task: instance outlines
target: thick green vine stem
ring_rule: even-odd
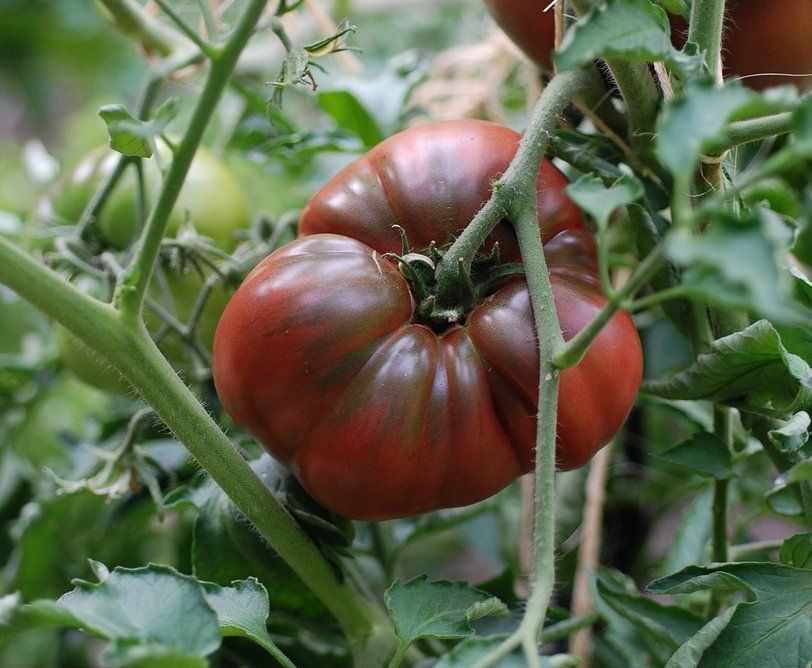
[[[722,37],[725,9],[725,0],[693,0],[688,37],[688,41],[697,44],[699,48],[699,53],[704,54],[705,63],[712,77],[717,78],[721,76],[721,61],[720,56],[722,44]]]
[[[250,0],[224,47],[217,51],[204,89],[195,110],[186,135],[180,144],[156,206],[141,237],[133,264],[124,273],[124,283],[119,288],[120,310],[89,296],[0,236],[0,280],[65,327],[114,368],[152,405],[155,411],[266,540],[334,615],[346,634],[358,665],[382,665],[395,648],[394,633],[379,609],[363,599],[355,589],[340,580],[321,553],[254,472],[157,349],[139,316],[143,295],[153,269],[167,220],[206,124],[237,61],[265,7],[265,0]]]
[[[111,306],[94,300],[0,236],[0,280],[68,329],[119,371],[154,409],[156,413],[226,493],[272,547],[314,592],[339,621],[357,652],[363,652],[364,660],[381,659],[391,652],[391,632],[372,607],[365,604],[357,593],[339,581],[327,561],[258,477],[160,353],[140,320],[136,326]]]
[[[517,647],[522,646],[528,665],[539,666],[538,644],[555,578],[554,549],[554,512],[556,421],[559,375],[553,363],[553,354],[563,343],[541,240],[537,212],[537,176],[550,134],[566,104],[589,84],[589,74],[582,70],[573,70],[556,75],[547,86],[537,105],[514,160],[493,189],[493,195],[444,256],[437,273],[440,284],[454,279],[455,268],[462,262],[468,267],[487,236],[500,221],[507,218],[515,227],[527,278],[539,346],[540,366],[536,445],[534,523],[534,567],[530,578],[531,593],[520,627],[496,649],[476,664],[480,668],[490,666]]]
[[[524,192],[532,189],[535,204],[537,174],[552,130],[555,126],[560,115],[569,102],[594,82],[588,71],[579,69],[567,71],[555,76],[545,88],[535,108],[516,155],[507,170],[494,185],[491,197],[449,249],[438,266],[436,276],[439,286],[436,302],[438,310],[455,306],[456,282],[459,275],[459,265],[462,260],[465,269],[469,270],[476,254],[495,227],[511,211],[516,200]]]

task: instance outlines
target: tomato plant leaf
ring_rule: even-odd
[[[562,70],[585,64],[600,58],[610,58],[649,62],[664,61],[675,66],[682,72],[696,71],[701,65],[701,59],[684,54],[673,47],[670,37],[670,28],[665,11],[648,0],[608,0],[605,4],[595,5],[588,14],[572,26],[566,33],[559,52],[554,55],[556,66]]]
[[[797,463],[785,473],[787,483],[789,484],[812,480],[812,459],[807,459]]]
[[[704,626],[693,636],[679,647],[666,664],[666,668],[697,668],[705,651],[714,643],[730,621],[736,610],[736,606],[731,606],[722,615],[713,619]]]
[[[808,569],[812,568],[812,533],[806,533],[793,536],[784,541],[780,549],[779,556],[782,563],[799,568]]]
[[[805,445],[809,439],[810,417],[808,413],[801,411],[792,416],[782,427],[768,431],[768,436],[770,440],[776,447],[785,452],[795,452]]]
[[[774,487],[765,493],[764,498],[769,508],[776,514],[787,517],[799,517],[803,512],[803,508],[797,489],[788,485],[785,478],[780,478]]]
[[[633,176],[629,174],[624,174],[607,188],[600,179],[591,175],[584,175],[565,189],[566,193],[584,210],[593,217],[600,228],[607,228],[611,214],[619,208],[637,201],[644,195],[643,185]]]
[[[786,351],[776,330],[769,322],[762,320],[735,334],[719,339],[713,343],[711,352],[699,356],[691,366],[666,380],[645,382],[644,388],[646,392],[668,399],[708,399],[716,402],[734,405],[741,410],[758,412],[766,408],[781,412],[789,416],[802,409],[809,410],[812,406],[812,369],[803,359]]]
[[[756,95],[739,84],[728,85],[719,90],[709,78],[688,83],[681,95],[667,104],[661,117],[657,145],[657,152],[661,160],[675,177],[678,183],[687,183],[706,144],[720,134],[728,121],[733,120],[757,99]]]
[[[685,267],[683,282],[685,289],[695,298],[718,306],[753,310],[774,321],[786,324],[808,326],[812,325],[812,311],[794,299],[792,279],[784,264],[788,228],[771,212],[764,210],[742,220],[723,213],[713,217],[713,225],[702,235],[697,237],[687,230],[674,230],[667,237],[666,251],[676,263]]]
[[[652,582],[648,587],[651,592],[659,594],[687,593],[719,585],[729,590],[738,590],[745,593],[748,600],[738,604],[728,623],[702,654],[700,666],[754,665],[803,666],[812,654],[812,617],[809,613],[812,608],[812,570],[769,563],[737,563],[707,567],[691,566],[675,574]]]
[[[266,625],[270,610],[268,594],[264,587],[253,577],[247,580],[235,581],[228,587],[221,587],[212,583],[202,583],[206,600],[217,615],[223,637],[234,636],[248,638],[262,647],[286,668],[295,668],[293,664],[274,643],[269,634]]]
[[[126,156],[150,158],[155,150],[155,138],[163,132],[179,111],[179,105],[176,99],[170,97],[156,112],[154,118],[148,121],[139,120],[130,114],[123,105],[105,105],[98,112],[107,125],[110,141],[110,147]]]
[[[598,573],[596,580],[596,589],[602,600],[614,610],[617,614],[646,631],[646,633],[664,643],[673,651],[702,626],[703,620],[693,612],[676,605],[666,606],[636,592],[630,593],[621,588],[604,574]]]
[[[199,511],[195,521],[192,557],[195,575],[200,579],[226,585],[235,580],[241,580],[253,575],[265,586],[274,610],[284,610],[308,617],[322,617],[327,614],[325,609],[287,565],[276,554],[250,527],[240,515],[233,504],[213,481],[207,481],[193,497]]]
[[[465,637],[474,634],[469,622],[485,615],[507,615],[507,607],[497,599],[462,582],[429,581],[425,574],[403,584],[396,580],[385,592],[385,602],[394,623],[396,635],[407,645],[420,638],[431,637],[448,639]]]
[[[334,119],[340,128],[349,131],[360,138],[365,148],[369,148],[382,141],[383,135],[372,117],[360,100],[348,91],[334,90],[336,91],[320,91],[316,96],[317,101],[322,110]]]
[[[729,450],[717,435],[705,432],[700,432],[688,440],[666,451],[653,456],[688,470],[697,475],[722,480],[733,476],[731,455]]]

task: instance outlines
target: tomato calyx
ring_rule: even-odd
[[[501,263],[498,243],[494,244],[490,254],[476,256],[467,270],[463,260],[459,261],[458,270],[449,280],[448,284],[441,287],[437,279],[437,267],[446,254],[432,243],[424,253],[411,251],[404,231],[399,226],[395,226],[401,234],[403,249],[402,254],[388,253],[384,256],[397,261],[399,269],[409,285],[417,305],[414,313],[416,320],[430,326],[435,332],[440,333],[456,325],[463,324],[467,314],[476,303],[496,290],[509,277],[524,274],[523,263]],[[443,296],[442,304],[438,299],[440,292]]]

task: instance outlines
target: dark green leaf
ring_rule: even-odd
[[[704,563],[706,559],[707,545],[712,533],[712,515],[713,487],[709,485],[700,491],[696,498],[681,514],[680,522],[672,538],[670,548],[661,572],[666,573],[675,572],[691,564]]]
[[[599,58],[608,58],[650,62],[666,61],[685,72],[699,67],[699,61],[681,53],[672,46],[670,38],[670,28],[665,11],[648,0],[609,0],[604,4],[596,4],[590,12],[567,31],[559,52],[554,57],[557,67],[562,70],[589,63]]]
[[[282,665],[288,668],[295,668],[291,662],[272,641],[267,629],[267,619],[270,612],[268,594],[264,587],[255,579],[251,578],[247,580],[232,582],[230,587],[221,587],[212,583],[202,583],[206,600],[217,616],[223,637],[237,636],[250,639],[262,647]]]
[[[502,602],[486,593],[470,587],[463,582],[428,581],[426,576],[421,576],[403,584],[397,581],[388,588],[385,594],[385,602],[395,626],[395,632],[403,642],[409,644],[422,637],[449,638],[460,638],[472,635],[472,631],[469,621],[491,615],[507,615],[507,608]]]
[[[729,608],[719,617],[713,619],[704,626],[693,636],[684,643],[672,656],[665,668],[697,668],[705,651],[712,645],[727,626],[736,611],[736,605]]]
[[[383,140],[381,132],[371,115],[358,99],[351,93],[347,91],[322,91],[317,94],[317,100],[321,108],[335,120],[339,128],[349,131],[359,137],[366,148],[370,148]]]
[[[697,614],[676,605],[664,606],[645,596],[635,593],[629,593],[618,587],[609,579],[599,574],[596,581],[597,590],[602,600],[608,604],[617,614],[643,629],[653,637],[665,643],[673,651],[699,630],[704,622]]]
[[[785,473],[787,483],[790,484],[799,482],[812,480],[812,459],[807,459],[796,464]]]
[[[782,427],[768,431],[768,436],[773,444],[780,450],[787,452],[793,452],[797,451],[806,444],[809,439],[810,433],[810,417],[808,413],[802,411],[792,416]]]
[[[773,321],[790,325],[812,326],[812,311],[793,299],[791,277],[785,266],[786,248],[784,241],[788,229],[774,213],[764,210],[757,214],[741,220],[729,215],[715,215],[711,228],[699,237],[686,230],[674,230],[667,237],[667,252],[676,263],[684,267],[683,285],[696,300],[724,307],[753,311]]]
[[[155,138],[161,134],[178,113],[179,107],[177,100],[169,97],[156,112],[153,121],[143,121],[136,118],[129,113],[123,105],[108,105],[101,108],[98,113],[107,125],[110,138],[110,147],[127,156],[150,158],[155,150]]]
[[[776,514],[788,517],[796,517],[801,515],[803,510],[797,489],[787,485],[785,480],[781,479],[776,486],[765,494],[765,500],[770,509]]]
[[[728,85],[718,90],[710,79],[692,82],[683,90],[683,94],[667,105],[662,115],[657,143],[657,151],[661,159],[676,178],[678,183],[688,183],[706,143],[719,135],[729,120],[734,120],[737,114],[753,101],[755,94],[738,84]]]
[[[800,358],[787,352],[781,344],[780,336],[768,321],[759,321],[743,331],[714,341],[711,353],[700,355],[693,365],[664,381],[646,382],[644,390],[652,394],[669,399],[708,399],[716,402],[734,404],[742,410],[758,412],[767,408],[791,415],[803,409],[812,409],[812,369]]]
[[[732,475],[732,464],[730,451],[718,437],[710,433],[702,432],[695,435],[687,441],[673,448],[654,456],[686,469],[698,475],[715,478],[719,480],[726,479]]]
[[[784,541],[780,549],[780,559],[784,564],[798,568],[808,569],[812,568],[812,533],[806,533],[791,537]]]
[[[210,481],[200,490],[196,501],[200,510],[194,528],[193,562],[195,575],[200,579],[224,585],[254,576],[265,586],[274,609],[292,612],[309,617],[324,617],[327,613],[323,606],[284,562],[258,535],[240,515],[233,504],[216,484]]]
[[[649,587],[652,592],[662,594],[685,593],[718,586],[729,591],[740,591],[746,594],[748,601],[738,604],[729,622],[704,652],[698,665],[707,668],[719,666],[771,666],[792,668],[805,666],[812,655],[812,602],[812,570],[802,569],[771,563],[740,563],[706,567],[691,566],[678,573],[653,582]]]

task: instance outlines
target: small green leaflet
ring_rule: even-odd
[[[385,602],[395,626],[395,632],[404,644],[408,645],[420,638],[431,637],[447,639],[468,637],[474,633],[469,621],[492,615],[508,616],[507,608],[500,600],[461,582],[439,581],[428,581],[424,574],[403,584],[396,580],[385,593]]]
[[[154,119],[147,121],[140,120],[131,115],[123,105],[106,105],[99,110],[99,114],[107,125],[110,138],[110,147],[126,156],[150,158],[155,150],[155,138],[163,132],[179,111],[179,105],[176,99],[168,98],[156,112]]]
[[[612,213],[619,208],[637,201],[644,195],[643,185],[633,176],[629,174],[624,174],[608,187],[604,186],[602,180],[592,175],[584,175],[575,182],[566,187],[566,192],[575,203],[593,217],[600,228],[605,228]]]

